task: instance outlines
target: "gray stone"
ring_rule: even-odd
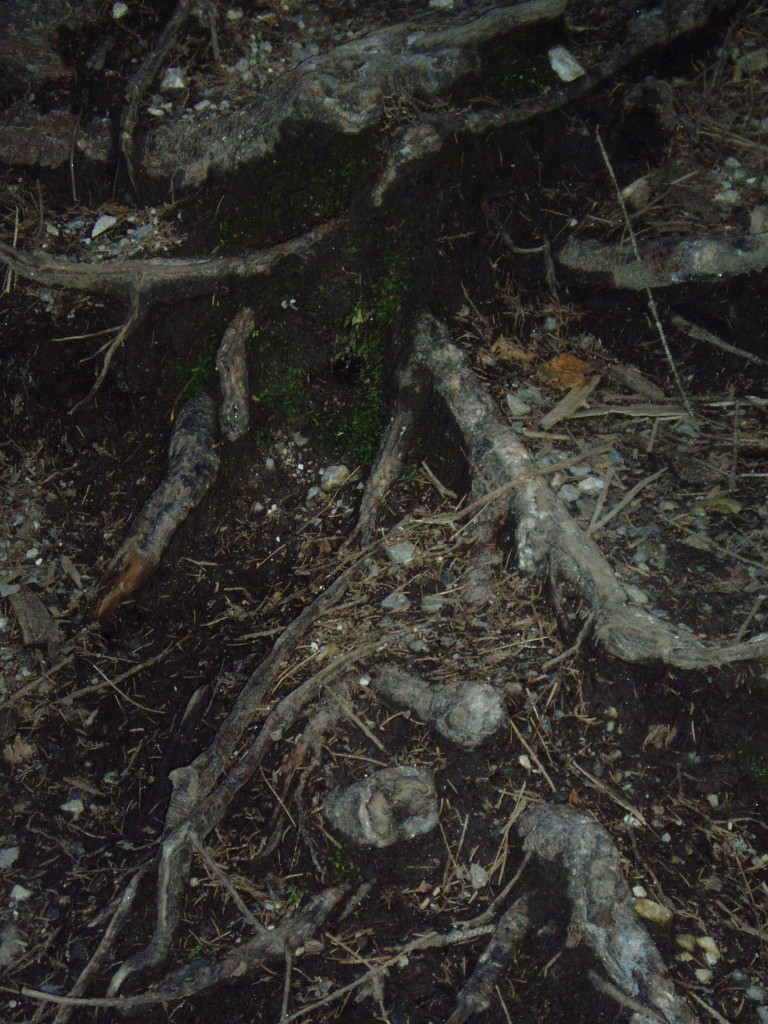
[[[322,472],[320,486],[325,493],[329,493],[338,489],[350,478],[350,470],[346,466],[340,465],[328,467]]]
[[[511,393],[507,393],[506,398],[507,409],[511,415],[516,417],[521,416],[526,416],[531,410],[531,405],[523,400],[517,395]]]
[[[392,562],[403,565],[407,565],[413,558],[416,549],[416,545],[410,542],[404,541],[386,547],[385,550],[387,555]]]
[[[602,492],[604,488],[604,481],[598,477],[594,476],[589,476],[580,481],[576,486],[579,491],[584,494],[598,494]]]
[[[16,861],[19,855],[19,846],[16,846],[0,849],[0,869],[7,869]]]
[[[558,498],[567,503],[572,503],[577,501],[581,496],[577,487],[571,484],[566,484],[557,491]]]
[[[404,594],[395,590],[382,600],[381,605],[387,612],[402,612],[409,608],[411,603],[409,598]]]

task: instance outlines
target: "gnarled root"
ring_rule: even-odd
[[[518,436],[504,422],[472,371],[463,353],[451,340],[444,326],[432,316],[422,315],[415,325],[415,351],[432,377],[435,391],[444,403],[466,445],[476,505],[496,506],[497,514],[511,516],[515,523],[518,568],[527,574],[549,577],[558,606],[567,607],[566,595],[576,593],[586,613],[594,614],[594,636],[607,653],[633,664],[663,664],[680,669],[699,669],[768,658],[768,639],[723,645],[701,642],[691,631],[666,623],[633,604],[595,541],[579,527],[539,473]],[[573,623],[575,633],[581,623]]]

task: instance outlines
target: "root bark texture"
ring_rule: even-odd
[[[515,524],[517,565],[523,573],[549,579],[559,611],[576,634],[587,614],[593,614],[593,637],[607,653],[630,664],[665,665],[686,671],[768,658],[768,640],[721,645],[701,642],[687,627],[669,625],[631,603],[624,588],[595,541],[579,527],[539,473],[519,438],[506,424],[473,373],[462,351],[452,342],[445,327],[431,315],[424,315],[416,321],[414,353],[430,373],[436,394],[442,399],[465,443],[473,484],[473,497],[496,505],[497,515],[511,516]],[[583,608],[579,621],[568,610],[572,607]]]
[[[648,1006],[649,1014],[633,1013],[634,1024],[660,1020],[674,1024],[693,1024],[695,1017],[675,990],[657,948],[637,918],[631,893],[621,870],[619,854],[608,833],[595,821],[570,807],[545,805],[527,809],[517,827],[524,838],[524,848],[546,865],[563,867],[566,883],[566,894],[571,905],[571,914],[567,944],[572,947],[586,945],[597,958],[609,979],[621,993]]]
[[[167,475],[142,510],[111,563],[107,578],[102,585],[95,615],[102,622],[113,620],[124,600],[138,590],[154,571],[177,529],[206,493],[215,478],[221,461],[214,450],[215,408],[209,396],[201,394],[189,399],[178,416],[169,446],[169,467]]]

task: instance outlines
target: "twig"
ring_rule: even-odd
[[[595,971],[588,971],[588,977],[597,990],[606,995],[624,1008],[640,1014],[644,1018],[649,1018],[663,1024],[667,1024],[667,1019],[663,1018],[651,1008],[623,992],[609,981],[601,977]]]
[[[514,720],[510,718],[510,724],[518,739],[524,747],[540,772],[548,784],[553,793],[557,792],[556,787],[537,755],[516,726]]]
[[[686,986],[688,995],[712,1016],[714,1020],[718,1022],[718,1024],[730,1024],[730,1022],[715,1009],[698,996],[690,987]]]
[[[692,323],[680,315],[675,315],[671,318],[673,324],[694,340],[704,342],[752,363],[763,366],[768,366],[768,361],[752,353],[737,347],[725,341],[706,329]]]
[[[766,594],[761,594],[756,597],[753,605],[738,631],[735,638],[736,642],[740,643],[750,626],[761,605],[766,598]]]
[[[646,286],[645,290],[648,307],[673,375],[677,387],[684,405],[691,419],[696,423],[696,418],[688,396],[685,390],[676,365],[673,358],[651,289]],[[614,170],[604,145],[598,128],[596,132],[596,137],[601,154],[615,190],[616,196],[632,246],[636,261],[642,265],[642,260],[629,213],[617,181]]]
[[[632,488],[619,503],[615,506],[601,519],[593,525],[590,525],[590,532],[595,532],[602,529],[631,503],[640,491],[649,485],[666,472],[666,468],[664,468],[641,481]]]
[[[587,616],[574,644],[564,652],[550,659],[542,665],[542,671],[547,671],[556,665],[578,653],[595,617],[595,613],[593,609]]]
[[[730,491],[735,490],[736,485],[738,462],[739,447],[741,418],[741,409],[740,402],[737,400],[734,405],[732,443],[732,455],[730,471]]]
[[[130,336],[138,329],[146,314],[146,306],[141,289],[136,288],[133,293],[130,313],[127,320],[107,346],[101,368],[93,385],[88,393],[81,399],[73,405],[68,414],[72,416],[81,408],[91,401],[101,387],[106,377],[113,359],[119,349]]]
[[[572,759],[571,759],[568,764],[585,778],[595,788],[609,796],[620,807],[635,817],[639,823],[645,827],[649,827],[642,813],[636,807],[613,790],[613,788],[602,782]]]
[[[305,1015],[339,1000],[345,997],[380,974],[385,973],[405,957],[422,950],[444,948],[451,945],[461,944],[475,941],[478,937],[491,933],[494,929],[494,925],[490,924],[470,931],[462,932],[455,929],[447,934],[430,933],[412,940],[404,945],[390,957],[380,963],[374,965],[363,975],[351,983],[338,989],[321,999],[293,1012],[280,1024],[287,1024]]]
[[[285,957],[285,975],[283,989],[283,994],[281,1007],[280,1024],[283,1024],[287,1020],[290,994],[290,986],[292,975],[293,958],[290,950],[286,948]]]
[[[609,467],[603,482],[603,486],[597,499],[594,511],[586,531],[589,536],[594,529],[595,524],[598,520],[602,512],[614,475],[614,466]],[[654,419],[654,426],[659,422]]]
[[[266,935],[266,930],[260,922],[253,915],[232,884],[223,868],[219,865],[210,851],[200,841],[196,834],[192,833],[190,841],[192,846],[203,862],[206,868],[213,877],[228,893],[243,917],[256,934]]]
[[[455,492],[443,484],[435,475],[429,466],[426,461],[421,461],[421,467],[429,480],[443,498],[449,498],[453,500],[458,500],[459,495]]]
[[[68,704],[77,698],[97,692],[111,686],[116,687],[141,672],[153,667],[165,658],[173,648],[174,644],[170,643],[162,651],[143,662],[127,670],[113,680],[104,677],[104,681],[84,687],[58,699],[55,703],[62,704]]]
[[[118,899],[116,908],[111,920],[94,953],[78,977],[68,995],[70,999],[79,997],[86,989],[91,978],[105,962],[131,911],[139,884],[150,867],[149,861],[136,871]],[[67,1024],[72,1014],[73,1005],[66,1005],[59,1010],[54,1019],[54,1024]]]
[[[13,286],[14,272],[11,266],[8,266],[6,270],[4,285],[2,293],[4,295],[11,293]],[[11,248],[15,250],[18,242],[19,226],[19,208],[17,204],[15,208],[15,218],[13,239]]]

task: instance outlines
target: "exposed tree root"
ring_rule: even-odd
[[[415,330],[415,351],[433,378],[435,392],[442,398],[466,445],[474,496],[490,503],[501,502],[515,523],[518,567],[527,574],[549,577],[556,605],[564,620],[570,620],[574,633],[579,632],[580,622],[569,608],[580,607],[579,615],[594,614],[593,635],[607,653],[631,664],[660,664],[690,670],[768,658],[768,640],[720,645],[704,643],[683,626],[675,627],[634,606],[596,543],[575,522],[537,470],[518,436],[508,428],[471,370],[463,354],[436,319],[425,315],[418,320]]]
[[[219,961],[199,960],[172,973],[157,990],[126,997],[87,998],[63,997],[27,988],[22,989],[22,993],[31,998],[60,1005],[69,1009],[78,1007],[115,1008],[128,1012],[145,1007],[165,1004],[191,997],[201,992],[223,984],[246,980],[256,972],[264,961],[284,962],[287,955],[301,946],[305,947],[314,934],[324,923],[343,898],[347,890],[340,887],[326,890],[311,899],[304,908],[284,920],[271,931],[265,931],[239,946]]]
[[[372,654],[377,645],[367,645],[334,661],[289,694],[269,716],[253,742],[218,786],[208,794],[202,791],[193,765],[170,774],[175,787],[166,819],[166,834],[162,842],[158,868],[156,921],[154,934],[148,945],[130,957],[112,977],[108,991],[110,997],[118,992],[129,977],[156,969],[165,963],[178,927],[193,841],[202,842],[222,819],[232,801],[245,784],[251,780],[270,746],[293,724],[322,687],[350,668],[353,658]]]
[[[308,258],[320,244],[328,240],[339,228],[341,221],[328,221],[298,237],[266,248],[233,256],[187,259],[114,260],[97,264],[72,262],[62,257],[52,257],[40,252],[27,254],[0,242],[0,259],[18,276],[44,286],[101,294],[123,300],[137,291],[145,301],[170,302],[177,298],[207,294],[229,281],[272,274],[287,258]]]
[[[150,973],[165,967],[179,930],[191,860],[196,853],[235,898],[204,844],[288,730],[304,727],[282,766],[281,797],[257,856],[271,854],[280,842],[285,802],[300,802],[309,772],[294,783],[300,767],[318,765],[324,737],[345,716],[355,721],[343,684],[356,662],[368,663],[389,655],[397,633],[318,657],[316,671],[265,712],[265,703],[287,658],[315,623],[339,602],[366,551],[285,630],[247,682],[207,750],[169,773],[173,789],[155,862],[154,929],[150,941],[114,971],[105,1000],[77,998],[101,966],[133,907],[140,874],[129,883],[96,954],[62,1005],[57,1024],[64,1024],[72,1006],[115,1006],[124,1010],[174,1002],[255,974],[266,959],[287,964],[282,1021],[289,1022],[366,987],[380,995],[385,979],[412,953],[491,937],[446,1024],[461,1024],[490,1006],[495,986],[532,926],[536,889],[503,910],[509,887],[477,918],[404,942],[392,957],[367,965],[359,978],[311,1006],[288,1012],[292,961],[326,924],[348,894],[345,887],[326,888],[270,932],[243,911],[254,936],[216,961],[199,960],[171,973],[155,991],[121,997],[127,985],[147,985]],[[575,523],[504,420],[439,320],[424,314],[415,322],[413,352],[401,373],[398,400],[363,497],[356,533],[368,545],[384,498],[397,476],[405,455],[419,440],[419,416],[429,398],[439,397],[463,440],[473,484],[473,504],[459,514],[482,542],[460,583],[466,607],[487,604],[489,564],[498,554],[493,531],[501,519],[515,522],[518,567],[531,577],[548,577],[559,613],[581,640],[588,629],[606,652],[628,663],[698,669],[768,658],[768,639],[717,647],[636,608],[595,542]],[[229,173],[269,151],[288,122],[310,122],[322,108],[324,123],[349,134],[381,122],[385,84],[395,72],[403,79],[403,94],[435,97],[479,65],[477,47],[518,25],[560,16],[565,0],[534,0],[485,12],[475,21],[412,35],[402,25],[347,44],[286,77],[269,95],[271,107],[241,145],[233,118],[226,144],[215,153]],[[566,947],[584,949],[605,975],[594,973],[595,987],[633,1013],[636,1023],[692,1024],[695,1018],[672,987],[659,953],[637,919],[617,849],[601,826],[570,808],[542,805],[528,809],[517,823],[526,856],[549,880],[560,871],[571,910]],[[90,266],[0,246],[0,256],[13,272],[43,285],[96,292],[132,302],[131,318],[109,345],[93,394],[108,372],[110,361],[152,303],[211,292],[226,282],[272,273],[288,259],[313,257],[341,231],[342,220],[325,223],[296,239],[244,256],[199,260],[119,261]],[[712,10],[727,6],[724,0],[679,0],[647,13],[630,25],[627,41],[580,80],[540,98],[500,107],[431,114],[399,131],[387,165],[372,194],[373,205],[454,135],[475,134],[528,121],[582,96],[642,54],[704,25]],[[99,600],[98,617],[107,620],[155,567],[174,530],[209,485],[219,461],[213,450],[213,412],[202,397],[182,410],[170,445],[171,475],[147,505],[118,552]],[[241,310],[220,350],[218,368],[226,385],[223,422],[226,437],[240,437],[248,396],[240,350],[254,323],[250,310]],[[133,176],[138,105],[196,3],[181,0],[157,47],[133,79],[121,125],[121,144]],[[457,708],[446,700],[450,685],[432,689],[419,678],[420,688],[409,704],[452,742],[457,734],[440,726]],[[185,171],[187,184],[206,178],[216,161],[204,145]],[[390,667],[388,696],[399,701],[405,689]],[[514,724],[512,729],[554,791],[556,787]],[[499,698],[489,737],[503,725],[506,711]]]
[[[710,237],[649,240],[640,245],[641,262],[636,261],[632,247],[619,244],[606,244],[582,238],[571,239],[557,255],[557,261],[562,268],[578,275],[586,280],[617,289],[637,290],[674,287],[686,282],[724,283],[729,277],[763,271],[768,265],[768,242],[764,236],[743,235],[739,237]]]
[[[490,943],[479,959],[476,967],[469,980],[460,993],[456,1008],[445,1024],[464,1024],[470,1017],[483,1012],[491,1005],[494,987],[508,967],[514,951],[524,939],[530,925],[528,914],[528,897],[522,896],[503,914],[492,935]]]
[[[120,148],[126,162],[129,177],[134,188],[136,184],[134,159],[135,155],[134,132],[139,118],[141,102],[176,44],[185,25],[191,17],[203,15],[212,31],[212,40],[216,49],[214,4],[209,0],[178,0],[176,8],[166,24],[154,47],[128,82],[125,92],[125,100],[120,123]]]
[[[101,366],[93,385],[87,394],[73,405],[70,411],[70,415],[74,415],[78,410],[90,402],[101,387],[108,374],[112,361],[119,350],[139,329],[144,321],[150,307],[140,289],[134,289],[131,299],[131,309],[127,320],[117,331],[114,337],[103,347],[104,355]]]
[[[283,76],[263,95],[257,95],[250,107],[219,117],[215,124],[200,123],[192,134],[184,123],[157,125],[148,133],[142,163],[143,170],[155,181],[173,180],[183,190],[194,188],[216,175],[230,175],[273,154],[286,130],[314,124],[347,136],[377,128],[383,122],[394,82],[398,96],[430,101],[446,94],[463,78],[481,71],[480,46],[518,28],[554,20],[564,14],[567,0],[529,0],[524,3],[495,7],[463,22],[454,16],[444,27],[416,27],[409,23],[392,25],[344,43],[325,54],[309,58]]]
[[[660,1019],[671,1024],[691,1024],[695,1017],[676,992],[657,949],[637,917],[632,896],[622,873],[618,851],[604,828],[586,815],[569,807],[543,805],[526,810],[517,826],[524,839],[524,849],[546,865],[561,867],[565,874],[567,895],[572,907],[567,943],[571,949],[583,945],[590,949],[604,969],[609,980],[622,993],[645,1004],[650,1012],[633,1018],[637,1022]]]
[[[207,395],[199,394],[190,399],[180,411],[170,440],[168,473],[142,510],[112,561],[97,600],[96,615],[100,622],[112,621],[124,600],[138,590],[154,571],[179,526],[203,497],[215,478],[220,462],[214,450],[215,413],[212,401]]]
[[[255,323],[253,310],[247,307],[240,310],[233,319],[227,329],[217,352],[216,365],[222,398],[219,417],[222,434],[230,442],[236,441],[247,432],[250,418],[250,398],[249,379],[246,347]]]

